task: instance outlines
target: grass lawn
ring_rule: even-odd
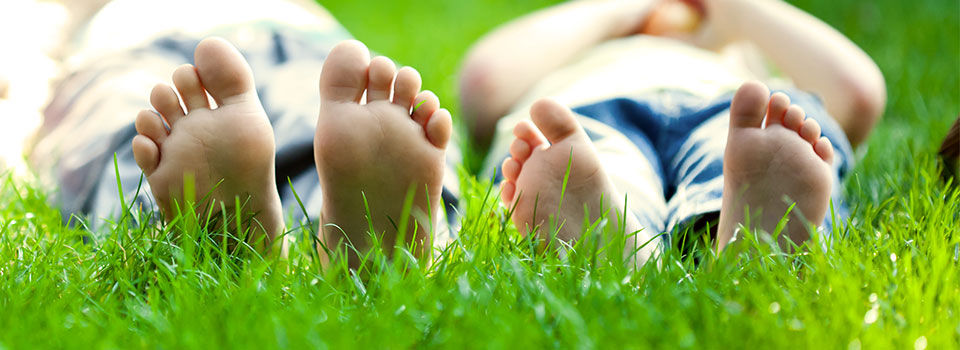
[[[129,216],[115,220],[107,239],[85,245],[83,228],[64,226],[57,210],[46,203],[50,191],[38,189],[30,179],[3,178],[0,196],[0,349],[41,348],[359,348],[460,347],[501,348],[714,348],[935,349],[960,348],[960,192],[940,182],[934,152],[960,107],[960,2],[940,0],[827,1],[791,0],[846,33],[878,62],[886,77],[889,97],[887,111],[845,187],[854,216],[835,230],[828,250],[814,248],[797,255],[780,254],[760,237],[748,237],[745,243],[718,256],[699,249],[700,264],[670,251],[660,265],[630,271],[602,246],[584,246],[565,258],[537,252],[505,224],[486,183],[466,180],[462,237],[429,267],[401,251],[390,262],[376,255],[366,269],[348,272],[342,265],[322,273],[308,240],[301,240],[284,262],[261,258],[251,253],[229,255],[187,219],[168,229],[186,236],[176,241],[160,228],[135,225]],[[345,1],[325,4],[355,36],[374,50],[421,70],[425,88],[436,91],[456,116],[455,72],[459,61],[469,44],[498,23],[550,3],[546,1],[483,0],[474,2],[441,0],[397,1],[375,2]]]

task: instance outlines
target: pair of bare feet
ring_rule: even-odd
[[[800,106],[792,105],[784,93],[771,94],[765,85],[757,82],[747,82],[740,87],[732,101],[727,143],[724,155],[724,187],[717,242],[719,250],[726,246],[742,224],[750,222],[752,228],[773,233],[791,205],[795,203],[781,234],[798,244],[809,238],[809,224],[817,225],[823,221],[829,202],[831,181],[830,166],[834,155],[830,141],[822,136],[819,124],[813,119],[807,119]],[[641,262],[653,255],[650,245],[635,240],[633,233],[643,230],[629,214],[624,215],[624,199],[607,176],[590,140],[569,109],[549,100],[541,100],[533,105],[530,112],[533,123],[521,122],[514,129],[515,138],[510,148],[511,155],[502,165],[505,180],[501,185],[502,199],[507,207],[516,208],[512,218],[522,232],[543,232],[544,224],[551,223],[550,232],[565,240],[573,240],[583,233],[583,222],[595,223],[605,213],[622,233],[627,234],[627,249],[641,249],[636,256]],[[591,216],[584,221],[584,212]]]
[[[420,74],[409,66],[399,70],[385,57],[370,58],[366,47],[355,41],[347,41],[334,48],[324,64],[320,79],[321,108],[315,138],[315,158],[323,194],[321,241],[330,249],[344,246],[339,243],[346,239],[361,253],[370,245],[369,230],[382,235],[384,246],[391,246],[398,230],[417,240],[419,250],[429,246],[429,234],[438,217],[445,149],[452,132],[452,118],[432,92],[420,90]],[[173,73],[175,89],[163,84],[157,85],[151,95],[151,103],[159,115],[149,110],[141,111],[136,120],[137,135],[133,141],[134,157],[145,174],[160,208],[168,221],[182,212],[185,199],[207,205],[254,219],[243,229],[251,241],[270,246],[284,231],[283,216],[275,179],[275,142],[272,128],[256,93],[252,72],[242,55],[225,40],[214,38],[202,41],[195,50],[195,65],[183,65]],[[183,195],[190,190],[196,195],[192,198]],[[329,252],[321,248],[321,253],[325,258]],[[399,230],[405,221],[407,229]]]
[[[451,117],[433,93],[420,90],[420,75],[411,68],[398,69],[385,57],[370,58],[366,46],[350,40],[335,47],[326,60],[320,79],[321,108],[314,143],[315,159],[323,195],[321,240],[329,249],[342,248],[345,240],[361,253],[370,246],[370,230],[383,237],[383,245],[390,248],[401,231],[413,239],[419,249],[429,249],[431,232],[438,219],[445,149],[452,133]],[[217,38],[201,41],[195,52],[196,66],[184,65],[172,74],[176,89],[160,84],[151,93],[151,103],[158,113],[143,110],[135,119],[139,135],[133,140],[134,154],[166,219],[174,219],[185,202],[184,191],[209,200],[208,204],[253,218],[245,229],[252,239],[270,245],[285,231],[274,171],[275,143],[272,128],[256,93],[252,72],[241,54],[227,42]],[[767,217],[782,216],[783,194],[797,201],[799,209],[810,222],[822,221],[829,192],[828,163],[833,155],[827,139],[819,137],[819,126],[780,94],[771,97],[764,86],[748,82],[737,93],[731,111],[731,127],[725,162],[726,187],[720,229],[721,243],[742,220],[745,206],[767,210],[761,227],[769,229]],[[532,121],[517,125],[510,158],[504,164],[503,201],[516,209],[513,219],[521,231],[529,234],[551,217],[570,222],[558,231],[559,239],[572,240],[579,236],[585,205],[592,217],[610,210],[623,214],[621,197],[607,176],[590,141],[568,108],[546,99],[531,108]],[[640,229],[628,214],[623,231],[632,233]],[[564,194],[560,194],[568,170]],[[768,126],[761,129],[765,114]]]

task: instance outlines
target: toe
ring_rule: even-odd
[[[531,150],[544,144],[546,141],[543,136],[530,121],[524,120],[515,125],[513,132],[514,136],[528,144]]]
[[[743,84],[738,90],[733,98],[730,109],[730,120],[731,126],[736,128],[755,127],[760,127],[761,125],[770,95],[766,86],[761,83],[755,81],[751,81]]]
[[[834,155],[833,147],[831,142],[828,138],[824,137],[820,137],[814,145],[814,149],[817,155],[827,163],[832,164]]]
[[[184,116],[184,112],[180,104],[180,101],[176,93],[170,86],[163,84],[158,84],[152,90],[150,98],[151,103],[155,110],[163,116],[171,126]]]
[[[521,168],[521,164],[516,160],[512,158],[507,158],[502,164],[501,169],[503,174],[506,179],[511,181],[515,181],[519,175]]]
[[[501,188],[501,198],[505,205],[510,205],[512,202],[515,194],[516,186],[512,181],[503,181],[500,186]],[[507,209],[512,209],[511,207]]]
[[[166,127],[163,124],[162,118],[153,111],[142,110],[138,115],[135,121],[135,127],[138,133],[152,140],[159,145],[165,140],[168,134]]]
[[[359,102],[367,85],[367,70],[369,66],[369,52],[363,44],[355,40],[349,40],[341,43],[333,48],[324,62],[320,79],[320,92],[322,101]]]
[[[195,51],[196,70],[201,84],[210,94],[219,106],[230,102],[234,99],[243,96],[255,96],[255,84],[251,69],[241,53],[232,45],[224,39],[216,38],[209,38],[200,42]],[[206,103],[206,95],[203,102]]]
[[[817,141],[821,134],[821,129],[818,123],[813,119],[808,118],[804,121],[799,133],[801,137],[812,145]]]
[[[135,160],[137,164],[146,175],[149,176],[154,172],[159,164],[160,158],[159,146],[151,139],[143,135],[136,135],[132,142],[132,147]]]
[[[440,105],[438,97],[432,91],[421,91],[414,100],[412,116],[413,120],[422,126],[426,127],[426,125],[430,117],[439,109]]]
[[[371,102],[385,100],[389,100],[394,77],[396,74],[396,68],[393,62],[387,57],[379,56],[372,59],[369,69],[368,74],[367,102]]]
[[[536,126],[550,143],[556,143],[573,134],[579,129],[579,125],[570,109],[561,105],[557,102],[549,99],[541,99],[532,105],[530,112],[531,118]]]
[[[419,73],[414,69],[410,67],[402,67],[399,71],[396,78],[393,103],[397,104],[407,110],[410,110],[414,99],[421,87],[421,78]]]
[[[532,151],[531,145],[525,141],[521,139],[517,138],[511,143],[510,148],[510,153],[513,158],[520,162],[526,161],[530,155]]]
[[[173,75],[173,81],[185,105],[188,112],[198,109],[210,107],[208,98],[198,75],[195,67],[191,65],[183,65],[176,69]]]
[[[781,124],[783,123],[783,119],[787,110],[790,105],[790,100],[787,95],[781,92],[777,92],[772,95],[769,101],[766,116],[766,125]]]
[[[803,109],[795,105],[791,105],[787,110],[784,117],[784,126],[789,129],[799,133],[804,120],[805,116]]]
[[[425,129],[428,140],[436,147],[441,149],[445,149],[450,139],[452,131],[452,119],[450,113],[445,109],[439,109],[430,117]]]

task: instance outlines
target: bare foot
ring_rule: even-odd
[[[827,137],[821,137],[819,124],[814,119],[805,119],[803,109],[791,103],[786,95],[778,92],[772,96],[766,86],[757,82],[749,82],[742,85],[734,97],[731,105],[729,135],[724,156],[724,187],[718,234],[720,250],[728,243],[737,227],[745,224],[745,214],[749,211],[751,229],[761,229],[772,234],[791,204],[796,204],[782,233],[798,245],[809,238],[808,223],[819,225],[825,218],[831,191],[830,163],[833,157],[833,147]],[[767,121],[765,127],[760,127],[765,115]]]
[[[370,248],[370,228],[377,235],[383,235],[382,244],[389,255],[401,228],[407,238],[415,239],[420,255],[432,248],[429,237],[439,217],[445,149],[452,132],[451,115],[444,109],[440,109],[437,97],[429,91],[420,91],[421,80],[418,72],[407,66],[398,71],[389,59],[381,57],[370,60],[367,48],[358,41],[346,41],[334,47],[324,64],[320,79],[321,108],[315,138],[315,156],[323,197],[321,219],[323,227],[320,239],[328,249],[342,249],[340,242],[346,238],[361,254]],[[404,218],[402,214],[408,192],[413,194],[410,218]],[[358,264],[357,256],[348,248],[351,267]],[[408,224],[405,228],[400,226],[405,219]],[[366,103],[360,102],[366,92]],[[320,255],[326,257],[326,252],[321,249]]]
[[[187,109],[186,115],[180,105],[180,99],[171,87],[161,84],[154,88],[151,95],[151,103],[171,127],[168,132],[160,116],[151,111],[141,111],[136,120],[137,135],[133,141],[134,155],[138,164],[147,176],[154,195],[167,220],[173,219],[184,204],[185,178],[191,177],[195,180],[194,199],[199,200],[210,193],[212,201],[207,204],[218,210],[221,204],[226,205],[229,216],[235,209],[235,198],[239,198],[243,214],[252,216],[255,220],[248,226],[240,229],[250,231],[250,242],[255,242],[266,234],[265,244],[269,244],[283,229],[282,211],[276,186],[274,168],[275,146],[272,128],[256,93],[252,73],[247,63],[237,50],[223,39],[212,38],[203,41],[196,47],[195,56],[196,67],[184,64],[173,73],[173,80]],[[216,101],[216,108],[211,109],[207,93]]]
[[[519,123],[514,130],[515,139],[510,148],[511,157],[503,161],[502,170],[505,179],[501,184],[501,197],[507,207],[514,210],[512,218],[519,231],[525,234],[554,235],[565,242],[571,242],[581,237],[586,212],[591,223],[606,215],[608,222],[628,235],[624,254],[631,255],[647,240],[638,241],[635,233],[642,229],[632,215],[626,215],[626,227],[620,228],[624,213],[624,199],[605,172],[601,164],[591,141],[570,110],[554,101],[544,98],[530,108],[532,123],[526,121]],[[639,263],[646,261],[654,252],[658,242],[652,242],[634,256]],[[563,183],[566,177],[565,191]]]

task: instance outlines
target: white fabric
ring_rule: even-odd
[[[91,21],[80,41],[80,50],[71,58],[71,62],[82,61],[149,42],[163,35],[174,31],[193,36],[201,36],[219,27],[254,22],[264,20],[278,20],[292,28],[306,30],[330,31],[339,24],[326,12],[317,6],[309,7],[299,5],[289,0],[147,0],[114,0],[101,9]],[[244,42],[238,42],[234,45],[243,46]]]

